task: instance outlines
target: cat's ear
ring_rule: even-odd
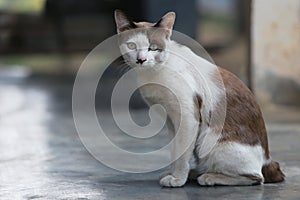
[[[173,26],[175,21],[176,16],[175,12],[169,12],[163,16],[154,26],[154,27],[158,27],[166,29],[167,36],[170,37],[172,33]]]
[[[116,9],[114,13],[116,25],[117,25],[117,32],[120,33],[126,30],[132,29],[137,27],[136,26],[129,18],[125,13],[120,10]]]

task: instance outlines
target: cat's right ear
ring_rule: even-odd
[[[163,16],[154,26],[155,27],[164,28],[166,31],[167,36],[170,37],[172,33],[172,31],[175,21],[176,16],[175,12],[169,12]]]
[[[125,13],[120,10],[116,9],[114,13],[116,25],[117,25],[117,32],[120,33],[124,31],[129,30],[135,28],[136,28],[136,26],[129,18]]]

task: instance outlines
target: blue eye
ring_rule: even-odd
[[[128,41],[127,46],[130,50],[132,50],[136,49],[136,44],[133,42],[129,42]]]

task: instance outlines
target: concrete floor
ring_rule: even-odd
[[[0,196],[1,200],[11,199],[15,200],[20,199],[112,199],[116,200],[127,199],[252,199],[300,199],[300,113],[295,109],[275,109],[264,112],[267,118],[271,150],[273,158],[280,162],[287,177],[286,182],[279,184],[269,184],[261,186],[243,187],[200,187],[194,182],[189,182],[182,188],[173,189],[161,188],[158,183],[158,177],[162,170],[145,174],[137,174],[121,173],[106,167],[92,157],[86,150],[80,141],[75,129],[71,111],[71,102],[72,82],[51,79],[16,80],[0,80]]]

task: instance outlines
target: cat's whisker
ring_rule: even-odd
[[[129,72],[130,66],[125,62],[123,62],[118,65],[117,66],[117,70],[116,71],[117,75],[120,75],[126,73],[128,70]]]

